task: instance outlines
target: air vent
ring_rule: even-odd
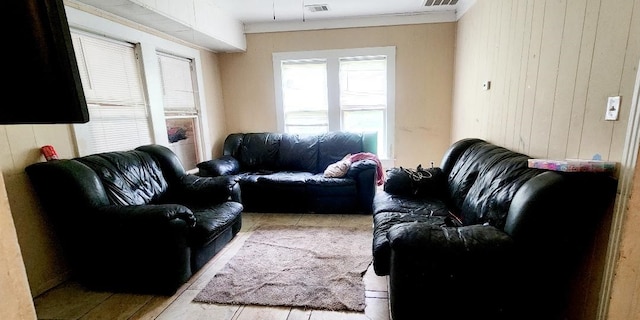
[[[306,8],[311,12],[324,12],[329,11],[328,5],[324,4],[315,4],[311,5],[305,5]]]
[[[427,0],[424,2],[424,6],[427,7],[440,6],[449,5],[453,5],[457,4],[458,0]]]

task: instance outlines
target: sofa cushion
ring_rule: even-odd
[[[375,193],[373,204],[374,210],[373,215],[378,213],[387,211],[392,212],[410,213],[411,212],[428,210],[432,212],[432,215],[445,216],[447,215],[449,210],[446,204],[443,200],[435,198],[421,198],[409,196],[395,195],[380,190]]]
[[[331,164],[343,159],[347,155],[362,152],[362,135],[360,134],[344,132],[329,132],[319,136],[318,140],[319,146],[319,154],[318,167],[313,173],[322,173]]]
[[[387,237],[388,230],[394,225],[405,222],[423,222],[431,224],[435,226],[445,226],[445,216],[434,216],[429,214],[430,210],[421,210],[419,211],[405,213],[399,212],[380,212],[374,215],[373,219],[375,226],[373,236],[373,251],[374,267],[376,274],[381,275],[389,274],[391,254],[391,250],[390,243]]]
[[[191,208],[193,213],[196,218],[196,224],[190,233],[190,245],[193,246],[200,247],[205,245],[216,238],[220,234],[232,225],[237,217],[241,214],[243,208],[241,204],[236,202],[227,201],[214,206]]]
[[[295,134],[283,134],[281,139],[279,153],[278,164],[279,170],[292,171],[316,172],[318,165],[318,140],[317,136],[302,136]]]
[[[244,174],[239,177],[239,182],[244,206],[247,211],[274,212],[303,212],[308,209],[307,202],[308,202],[307,191],[305,184],[307,178],[313,175],[308,172],[287,172],[283,171],[269,174]]]
[[[307,179],[306,184],[310,211],[318,213],[346,213],[355,212],[358,208],[357,196],[358,192],[356,181],[348,178],[330,178],[326,177],[322,174],[317,174]]]
[[[239,161],[243,170],[247,170],[249,171],[259,169],[273,170],[277,169],[278,154],[281,138],[281,134],[277,133],[246,133],[243,138],[239,149],[240,157]]]

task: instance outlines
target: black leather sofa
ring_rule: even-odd
[[[239,191],[236,181],[226,178],[205,178],[186,173],[176,155],[168,148],[158,145],[147,145],[129,151],[103,153],[76,158],[36,163],[28,166],[26,172],[45,212],[54,226],[72,270],[73,275],[82,284],[91,289],[123,292],[172,294],[231,240],[240,231],[242,206],[239,202]]]
[[[479,139],[463,139],[451,145],[443,157],[440,168],[427,169],[434,177],[439,169],[444,179],[433,179],[420,186],[409,186],[406,193],[395,185],[391,194],[387,187],[396,182],[388,173],[384,191],[379,191],[374,200],[374,238],[373,243],[374,271],[381,276],[388,275],[391,319],[565,319],[565,307],[573,291],[571,285],[578,277],[577,267],[592,239],[597,224],[610,207],[616,192],[616,179],[608,175],[591,173],[565,173],[528,168],[527,156]],[[425,188],[428,192],[417,192],[416,188]]]
[[[239,181],[244,209],[251,212],[302,212],[325,213],[371,213],[378,175],[378,165],[375,160],[367,159],[353,162],[344,177],[326,177],[322,174],[329,165],[341,160],[347,155],[361,153],[376,154],[377,138],[376,133],[362,133],[331,132],[317,135],[303,135],[280,133],[235,133],[228,135],[224,142],[223,155],[219,158],[197,164],[201,176],[232,176]]]

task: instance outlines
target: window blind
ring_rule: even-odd
[[[127,43],[106,39],[99,38],[72,30],[72,39],[80,73],[82,83],[88,105],[90,119],[88,123],[74,125],[79,155],[85,155],[103,152],[127,150],[152,142],[148,110],[145,102],[141,72],[134,45]]]
[[[191,60],[161,53],[158,53],[158,57],[161,74],[161,79],[163,92],[164,110],[169,113],[174,113],[172,112],[196,114],[195,92],[192,79]]]
[[[178,157],[186,170],[195,169],[201,158],[200,123],[198,112],[196,85],[193,74],[192,60],[164,53],[157,53],[162,85],[164,107],[169,147]]]

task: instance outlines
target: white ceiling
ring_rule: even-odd
[[[423,14],[428,12],[447,11],[455,11],[470,0],[348,0],[212,0],[216,5],[247,25],[250,24],[271,22],[275,23],[293,21],[354,18],[375,16]],[[324,12],[311,12],[307,6],[326,5],[329,10]],[[431,6],[424,6],[428,2]]]
[[[430,23],[449,22],[457,21],[477,0],[64,0],[66,5],[90,6],[133,21],[217,52],[233,52],[246,50],[245,34],[252,33],[324,29]],[[312,12],[308,6],[323,5],[329,9],[324,12]]]
[[[220,9],[243,23],[245,33],[254,33],[305,30],[358,27],[411,24],[447,22],[455,21],[460,18],[465,11],[474,4],[476,0],[210,0]],[[313,12],[308,8],[315,5],[323,5],[328,7],[328,11],[320,12]]]

